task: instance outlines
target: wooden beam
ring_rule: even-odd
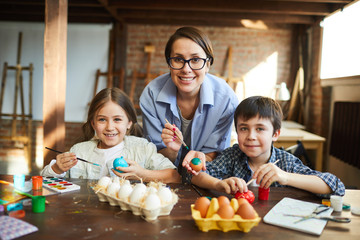
[[[143,21],[145,22],[150,21],[154,21],[162,19],[167,19],[176,21],[180,20],[187,21],[193,21],[192,23],[197,26],[197,21],[210,22],[216,25],[221,21],[227,21],[232,22],[240,21],[244,19],[256,20],[260,20],[270,22],[284,23],[307,24],[313,24],[316,20],[311,16],[301,15],[279,14],[262,14],[246,13],[224,12],[198,12],[195,14],[191,11],[181,11],[151,10],[118,10],[117,15],[129,23],[137,21]]]
[[[282,13],[302,15],[314,15],[325,16],[329,14],[334,10],[328,2],[306,2],[272,1],[268,0],[256,1],[250,0],[242,1],[234,0],[212,1],[201,1],[185,0],[178,2],[163,0],[156,1],[141,0],[135,1],[108,1],[109,8],[130,9],[166,10],[198,11],[230,12],[266,13],[271,13],[275,14]]]
[[[45,22],[44,45],[44,68],[43,91],[43,110],[44,146],[65,151],[65,122],[64,118],[66,89],[66,60],[67,38],[67,8],[68,10],[67,0],[45,0]],[[48,151],[44,151],[44,165],[48,164],[55,155]]]

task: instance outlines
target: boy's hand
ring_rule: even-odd
[[[198,158],[201,160],[202,164],[202,169],[200,170],[206,171],[206,157],[204,153],[198,151],[190,150],[186,155],[182,163],[182,166],[187,169],[188,172],[196,176],[197,175],[200,173],[195,171],[191,168],[190,163],[193,158]]]
[[[77,164],[78,161],[75,154],[67,152],[68,153],[63,153],[56,156],[56,162],[53,166],[53,170],[58,174],[61,174],[67,171]]]
[[[231,194],[235,195],[236,192],[247,192],[248,190],[246,183],[243,179],[235,177],[229,177],[231,178],[224,179],[220,181],[216,184],[216,190],[226,192],[227,194]]]
[[[280,183],[279,184],[283,185],[287,185],[287,181],[288,173],[284,171],[272,163],[269,163],[262,165],[259,169],[254,172],[253,178],[256,179],[256,183],[260,185],[260,187],[265,188],[269,188],[272,183],[276,181]]]
[[[168,148],[175,152],[178,152],[181,147],[182,143],[181,140],[175,135],[177,134],[178,136],[182,138],[183,137],[181,132],[174,124],[172,125],[168,123],[166,123],[164,128],[163,128],[161,136],[162,140],[167,147]]]

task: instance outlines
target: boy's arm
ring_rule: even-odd
[[[305,175],[293,173],[287,173],[287,184],[283,184],[308,191],[317,194],[328,194],[332,192],[331,188],[319,177],[314,175]]]
[[[208,174],[204,172],[200,172],[197,176],[193,176],[191,182],[196,185],[203,188],[210,189],[227,193],[228,194],[234,194],[239,191],[240,192],[246,192],[248,191],[246,183],[244,180],[236,177],[231,177],[221,180],[211,176]]]
[[[202,188],[216,190],[216,185],[222,180],[216,179],[218,178],[213,177],[208,174],[204,172],[200,172],[198,175],[194,176],[192,176],[191,182],[196,185]]]

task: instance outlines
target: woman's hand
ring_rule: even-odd
[[[204,153],[198,151],[190,150],[186,155],[182,163],[182,166],[186,168],[188,172],[196,176],[197,175],[200,173],[195,171],[191,168],[190,163],[193,158],[198,158],[201,160],[202,164],[202,170],[205,171],[206,171],[206,157]]]
[[[166,123],[165,126],[162,131],[161,137],[164,143],[167,147],[169,149],[170,149],[175,152],[178,152],[181,147],[182,144],[181,139],[178,139],[177,135],[182,138],[183,138],[181,131],[173,124],[172,126],[170,123]],[[176,131],[176,135],[175,133]]]
[[[215,185],[217,191],[227,192],[225,193],[230,194],[236,195],[234,194],[237,192],[247,192],[248,190],[246,183],[243,179],[235,177],[232,177],[221,180]]]
[[[61,174],[67,171],[77,164],[78,161],[75,154],[67,152],[68,153],[63,153],[56,156],[56,162],[53,166],[53,170],[58,174]]]
[[[263,165],[256,170],[253,175],[253,178],[256,179],[256,183],[259,184],[261,188],[266,188],[270,187],[271,184],[276,181],[280,184],[283,185],[287,185],[288,173],[284,171],[272,163],[268,163]]]

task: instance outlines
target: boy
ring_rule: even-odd
[[[345,195],[345,188],[342,182],[335,176],[329,173],[322,173],[311,169],[303,164],[302,161],[291,154],[279,149],[275,148],[272,143],[277,140],[280,134],[282,115],[282,111],[280,105],[271,98],[257,96],[253,96],[242,101],[237,108],[234,115],[235,126],[238,136],[238,143],[226,149],[211,162],[206,162],[206,172],[195,173],[188,164],[193,157],[199,157],[204,162],[202,154],[191,150],[184,160],[183,165],[194,175],[191,180],[192,183],[200,187],[226,192],[227,194],[248,191],[246,182],[254,178],[261,188],[267,188],[271,186],[290,186],[305,190],[317,194],[328,194]],[[281,160],[274,164],[276,160]]]

